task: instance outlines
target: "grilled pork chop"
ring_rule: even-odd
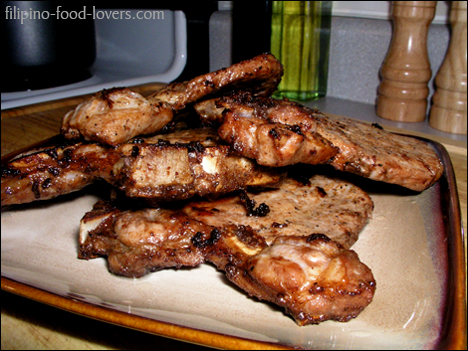
[[[150,272],[168,268],[193,267],[199,265],[205,261],[203,249],[193,245],[192,238],[196,236],[209,238],[213,229],[206,225],[190,218],[182,212],[157,208],[150,208],[132,211],[128,210],[121,210],[110,203],[102,201],[96,204],[93,209],[84,216],[80,225],[80,240],[79,259],[90,259],[102,256],[107,256],[109,270],[115,274],[132,277],[140,277]]]
[[[237,226],[215,227],[194,219],[179,209],[154,209],[120,210],[109,203],[101,202],[81,220],[79,258],[86,259],[107,255],[109,270],[116,274],[138,278],[146,273],[170,267],[195,266],[208,261],[225,272],[228,279],[251,295],[277,304],[285,309],[301,325],[320,322],[331,319],[344,322],[357,316],[372,300],[375,289],[375,282],[371,270],[361,262],[355,252],[343,248],[322,234],[305,237],[279,237],[270,246],[249,227]]]
[[[17,157],[1,167],[1,206],[33,202],[37,200],[45,200],[80,190],[96,181],[100,177],[108,177],[116,160],[115,155],[106,148],[96,144],[88,144],[79,143],[72,145],[58,146],[31,151]]]
[[[62,123],[61,132],[66,139],[75,140],[83,139],[87,141],[92,141],[107,145],[116,146],[127,141],[140,134],[150,134],[160,130],[173,119],[174,112],[168,104],[161,102],[148,100],[138,93],[126,88],[114,88],[101,90],[95,94],[88,100],[83,102],[65,115]]]
[[[349,119],[326,116],[320,112],[286,100],[278,100],[268,97],[255,97],[247,93],[241,93],[201,102],[195,107],[201,118],[211,124],[215,123],[219,124],[219,135],[232,146],[234,150],[240,154],[257,160],[259,164],[270,166],[282,166],[301,162],[312,164],[327,163],[340,170],[349,172],[375,180],[400,185],[416,191],[421,191],[433,185],[443,174],[443,166],[437,154],[425,143],[416,139],[387,132],[380,127]]]
[[[194,195],[207,196],[215,196],[250,186],[262,186],[273,185],[281,181],[284,172],[259,166],[253,161],[244,157],[231,154],[229,146],[224,145],[213,128],[200,128],[174,132],[170,134],[157,136],[147,139],[142,143],[126,144],[118,148],[123,157],[114,165],[113,174],[116,179],[113,183],[131,197],[137,197],[155,200],[175,200],[186,199]]]
[[[271,54],[262,54],[253,58],[213,72],[205,74],[183,83],[172,83],[149,96],[147,100],[154,101],[152,100],[167,102],[177,111],[187,106],[187,105],[208,97],[214,94],[225,94],[234,91],[248,91],[254,95],[263,96],[270,96],[276,89],[279,84],[283,74],[283,67],[279,61]]]
[[[197,128],[199,129],[182,130],[145,139],[137,139],[130,143],[123,144],[116,148],[101,146],[94,143],[88,144],[82,143],[45,149],[16,159],[2,166],[2,185],[1,202],[2,206],[29,202],[44,199],[48,199],[80,189],[98,179],[103,179],[123,191],[127,196],[147,199],[154,202],[185,199],[195,195],[206,196],[215,196],[250,186],[271,186],[281,181],[283,177],[282,171],[260,167],[253,161],[244,157],[230,154],[228,146],[223,144],[213,128]]]
[[[356,241],[372,214],[373,208],[373,203],[369,195],[350,182],[317,174],[312,176],[309,181],[304,183],[292,178],[286,178],[277,189],[264,190],[260,192],[252,191],[247,192],[248,201],[253,201],[253,206],[266,206],[266,213],[257,214],[249,212],[245,202],[239,194],[230,194],[211,201],[191,201],[183,209],[189,216],[212,226],[223,227],[231,225],[240,225],[249,226],[270,245],[277,236],[308,236],[312,233],[319,233],[324,234],[345,248],[350,248]]]
[[[221,236],[206,254],[206,260],[212,263],[219,269],[225,271],[228,279],[250,295],[276,304],[282,307],[294,318],[298,325],[316,324],[328,320],[346,322],[358,316],[372,301],[376,286],[372,271],[359,260],[358,254],[351,250],[346,250],[323,234],[313,234],[307,237],[279,237],[269,246],[262,248],[257,239],[241,227],[238,231],[233,231]]]
[[[316,164],[325,163],[338,153],[338,149],[317,132],[316,120],[312,116],[308,116],[301,105],[285,100],[281,101],[270,98],[256,98],[245,92],[239,93],[201,102],[195,105],[196,110],[204,122],[209,124],[220,125],[218,131],[219,135],[232,146],[235,151],[247,157],[254,159],[261,165],[273,167],[279,167],[299,163]]]
[[[242,89],[261,95],[270,95],[276,88],[280,81],[284,68],[272,54],[264,54],[220,70],[197,77],[187,82],[170,84],[146,98],[126,88],[116,88],[98,92],[90,99],[82,103],[64,117],[61,131],[66,139],[83,139],[113,146],[123,143],[139,135],[156,133],[172,120],[174,113],[184,108],[189,104],[213,94],[235,90]]]

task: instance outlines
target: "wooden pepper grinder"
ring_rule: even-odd
[[[463,134],[467,134],[467,1],[453,1],[450,14],[450,21],[452,29],[450,45],[443,63],[435,79],[436,87],[436,91],[434,94],[429,123],[433,128],[452,133]]]
[[[382,80],[378,90],[377,107],[377,115],[386,119],[405,122],[418,122],[426,120],[427,98],[429,94],[428,83],[432,75],[427,50],[427,36],[430,25],[435,15],[436,1],[393,1],[392,8],[392,16],[394,25],[392,39],[389,50],[380,71]]]

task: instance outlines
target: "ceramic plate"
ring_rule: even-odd
[[[77,259],[79,221],[98,199],[92,188],[82,192],[11,209],[1,213],[1,256],[2,288],[41,301],[96,318],[142,330],[212,346],[231,348],[268,347],[338,349],[419,349],[452,348],[459,344],[466,332],[463,243],[457,191],[450,160],[444,148],[439,144],[427,141],[437,150],[445,165],[445,173],[441,180],[431,188],[421,193],[405,191],[397,187],[362,181],[359,185],[369,192],[375,204],[373,217],[353,248],[373,272],[378,285],[374,300],[357,318],[347,323],[329,321],[321,324],[300,327],[278,307],[250,297],[231,283],[211,265],[203,265],[195,269],[165,270],[136,279],[119,277],[108,273],[105,258],[86,261]]]

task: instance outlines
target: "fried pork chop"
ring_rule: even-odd
[[[227,278],[251,295],[284,307],[299,325],[322,322],[329,319],[344,322],[357,316],[372,300],[375,289],[375,281],[369,268],[360,261],[356,253],[345,249],[322,234],[305,237],[279,237],[270,246],[249,227],[237,226],[215,227],[194,219],[182,210],[154,208],[149,209],[121,210],[108,203],[101,202],[81,220],[79,258],[86,259],[107,255],[109,270],[116,274],[132,277],[139,277],[147,273],[170,267],[195,266],[208,261],[226,273]]]
[[[141,95],[126,88],[117,88],[100,91],[87,101],[82,103],[64,117],[61,131],[66,139],[83,139],[113,146],[123,143],[139,135],[156,133],[172,120],[174,113],[183,109],[188,105],[213,94],[242,89],[260,95],[268,96],[275,90],[281,79],[283,72],[283,68],[279,61],[271,54],[264,54],[220,70],[203,75],[182,83],[173,83],[145,98]]]
[[[250,186],[271,186],[281,181],[284,172],[259,166],[254,161],[241,156],[231,155],[229,146],[224,145],[213,128],[199,128],[197,129],[181,130],[144,139],[140,138],[115,148],[107,147],[92,143],[80,143],[66,147],[61,146],[45,149],[14,160],[2,166],[2,185],[1,202],[2,206],[29,202],[44,199],[48,199],[80,189],[98,179],[102,179],[122,190],[127,196],[146,199],[154,202],[186,199],[194,195],[207,196],[216,196]]]
[[[308,236],[312,233],[319,233],[324,234],[345,248],[349,248],[356,242],[360,233],[372,215],[373,203],[369,195],[353,184],[343,180],[335,179],[322,175],[314,175],[305,184],[289,177],[276,189],[264,190],[260,192],[252,191],[247,192],[248,201],[253,201],[254,206],[267,206],[265,213],[258,215],[250,213],[241,195],[235,194],[221,197],[212,201],[191,201],[182,210],[191,217],[213,226],[245,225],[250,227],[270,244],[279,236]]]
[[[328,163],[336,169],[349,172],[375,180],[399,185],[417,191],[421,191],[433,185],[443,174],[443,166],[438,156],[430,146],[420,140],[387,132],[380,127],[349,119],[326,116],[320,112],[286,100],[276,100],[270,97],[255,97],[247,93],[240,93],[201,102],[194,107],[204,121],[211,124],[219,124],[218,133],[237,153],[256,160],[260,164],[273,167],[294,164],[299,162],[313,164]]]

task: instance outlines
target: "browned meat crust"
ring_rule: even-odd
[[[315,324],[328,320],[344,322],[356,317],[372,301],[376,286],[372,272],[359,258],[354,251],[344,249],[324,235],[316,234],[306,237],[278,237],[271,246],[260,249],[257,241],[245,234],[245,230],[237,230],[221,237],[207,255],[207,259],[226,273],[227,278],[252,296],[274,303],[286,309],[299,325]]]
[[[415,191],[422,191],[428,188],[438,181],[443,174],[444,168],[440,159],[433,149],[427,144],[417,139],[410,137],[387,132],[378,126],[356,121],[352,119],[321,115],[319,119],[318,130],[322,135],[340,150],[336,156],[330,160],[330,164],[336,169],[356,174],[375,180],[399,185]]]
[[[249,186],[263,186],[274,185],[283,179],[283,171],[258,166],[253,160],[231,154],[229,146],[222,144],[214,129],[208,128],[180,131],[165,135],[160,135],[147,140],[141,139],[142,143],[126,144],[118,149],[122,156],[113,169],[114,183],[129,196],[151,199],[158,201],[165,200],[177,200],[186,199],[195,195],[206,196],[217,196]]]
[[[221,124],[218,130],[219,135],[239,154],[254,159],[261,165],[273,167],[279,167],[298,163],[319,164],[327,161],[337,154],[338,149],[316,132],[317,124],[313,114],[305,114],[304,107],[296,103],[285,100],[281,101],[268,97],[255,97],[248,93],[243,92],[199,103],[194,107],[205,122]]]
[[[248,94],[235,94],[197,104],[196,109],[202,118],[210,123],[219,123],[219,135],[232,146],[235,151],[244,156],[256,159],[261,164],[271,166],[280,166],[302,162],[312,164],[329,163],[336,169],[353,173],[375,180],[400,185],[416,191],[421,191],[433,185],[443,174],[443,166],[439,158],[429,145],[414,138],[390,133],[379,127],[345,118],[339,118],[325,115],[320,112],[286,100],[276,100],[271,98],[255,97]]]
[[[64,117],[61,131],[66,139],[82,139],[109,145],[116,146],[127,141],[136,136],[155,133],[159,131],[172,120],[174,113],[184,108],[188,105],[212,94],[241,89],[262,95],[269,95],[275,90],[280,81],[284,68],[272,54],[264,54],[220,70],[197,77],[189,81],[181,83],[173,83],[145,98],[141,95],[126,88],[115,88],[98,92],[90,99],[82,103]]]
[[[99,91],[88,100],[80,104],[73,110],[67,113],[64,117],[61,129],[62,135],[67,139],[77,140],[82,139],[108,145],[115,146],[141,134],[149,134],[160,130],[173,119],[173,110],[167,103],[153,101],[149,101],[139,94],[127,88],[115,88]]]
[[[198,129],[182,130],[145,139],[140,138],[115,148],[107,147],[92,143],[86,144],[79,143],[71,146],[51,148],[21,157],[2,166],[2,206],[47,199],[79,190],[98,179],[103,179],[123,191],[127,196],[147,199],[154,203],[168,201],[187,199],[195,195],[206,196],[216,196],[251,186],[273,186],[284,178],[283,171],[258,166],[253,160],[231,154],[229,146],[224,145],[213,128],[200,128]]]
[[[92,211],[86,214],[80,224],[80,240],[79,259],[90,259],[102,256],[107,256],[109,270],[115,274],[131,277],[140,277],[148,273],[166,268],[194,267],[199,265],[205,261],[203,250],[193,245],[192,238],[198,235],[208,238],[213,229],[197,221],[191,219],[182,212],[153,208],[131,211],[123,211],[106,202],[98,202]]]
[[[329,319],[344,322],[356,317],[372,300],[375,289],[375,282],[371,270],[361,262],[355,252],[344,249],[324,235],[317,234],[306,237],[277,238],[270,246],[249,227],[241,226],[214,227],[192,218],[182,211],[175,209],[144,209],[132,211],[121,211],[109,204],[100,203],[82,219],[80,233],[80,258],[88,259],[98,256],[107,256],[110,271],[116,274],[133,277],[139,277],[149,272],[170,267],[195,266],[208,261],[225,272],[228,279],[251,295],[284,307],[299,325],[319,323]]]
[[[179,110],[190,104],[214,94],[227,93],[240,90],[250,92],[256,95],[267,96],[271,95],[276,89],[280,82],[283,72],[283,68],[280,62],[271,54],[263,54],[250,59],[232,65],[232,66],[199,76],[191,80],[181,83],[173,83],[149,96],[149,100],[163,101],[171,105],[175,110]]]
[[[38,200],[44,200],[79,190],[92,183],[100,176],[110,173],[114,162],[111,157],[101,158],[106,149],[94,144],[88,145],[79,143],[74,145],[52,147],[41,150],[32,151],[17,158],[2,166],[1,185],[1,206],[32,202]]]
[[[319,233],[324,234],[344,247],[349,248],[356,242],[360,233],[372,215],[373,203],[369,195],[356,186],[349,182],[320,175],[315,175],[305,184],[289,177],[276,189],[265,190],[260,192],[252,191],[247,192],[248,197],[258,208],[262,205],[267,206],[267,213],[250,215],[244,203],[237,194],[222,197],[212,201],[191,201],[182,209],[193,218],[213,226],[222,227],[232,225],[242,225],[250,227],[270,244],[279,236],[308,236],[313,233]]]

